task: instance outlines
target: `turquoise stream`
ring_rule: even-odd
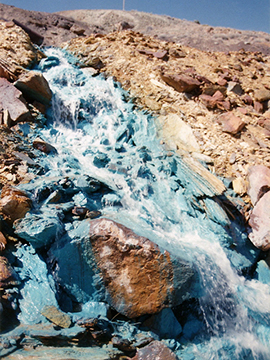
[[[148,114],[136,110],[131,102],[127,101],[127,94],[110,78],[92,76],[90,69],[81,69],[75,66],[75,60],[60,50],[47,49],[48,58],[42,61],[39,67],[48,81],[54,95],[47,123],[44,127],[36,129],[35,136],[38,135],[57,149],[57,154],[40,156],[39,165],[45,169],[44,174],[22,188],[33,191],[38,203],[39,189],[52,180],[79,178],[81,182],[89,176],[105,184],[110,190],[97,200],[83,192],[78,192],[72,199],[73,205],[82,206],[101,211],[103,216],[114,220],[134,230],[137,234],[145,236],[170,252],[187,260],[199,275],[199,287],[193,291],[191,299],[181,309],[183,315],[177,315],[183,331],[179,338],[166,341],[181,359],[229,359],[270,359],[270,288],[260,272],[268,274],[261,261],[255,271],[258,251],[251,246],[239,217],[232,221],[216,200],[216,195],[204,179],[193,173],[184,160],[161,145],[157,135],[155,120]],[[32,323],[26,305],[27,281],[21,303],[21,321]],[[43,202],[42,213],[54,215],[50,202]],[[53,277],[43,282],[43,289],[54,289]],[[60,235],[72,228],[68,222],[59,229]],[[21,254],[22,263],[26,256]]]

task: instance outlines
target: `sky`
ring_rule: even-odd
[[[151,0],[99,0],[98,2],[93,0],[48,0],[44,1],[30,0],[6,0],[1,3],[29,10],[52,12],[77,9],[115,9],[122,10],[125,2],[125,10],[134,10],[169,16],[193,21],[196,20],[203,24],[214,26],[230,27],[242,30],[250,30],[270,32],[270,0],[169,0],[165,1]]]

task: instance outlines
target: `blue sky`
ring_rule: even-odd
[[[194,20],[199,20],[201,24],[207,24],[213,26],[219,26],[232,27],[238,29],[270,32],[270,0],[169,0],[165,1],[149,0],[125,0],[125,10],[135,10],[176,17],[181,19]],[[98,2],[93,0],[49,0],[45,1],[29,0],[7,0],[2,3],[30,10],[53,12],[64,10],[81,9],[123,9],[123,0],[99,0]]]

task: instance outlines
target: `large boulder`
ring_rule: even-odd
[[[0,212],[6,220],[13,223],[16,219],[20,219],[24,217],[27,212],[31,209],[32,204],[31,200],[25,192],[7,185],[2,188],[0,203]]]
[[[8,110],[10,117],[13,122],[21,122],[25,120],[30,117],[30,113],[23,100],[21,92],[5,78],[0,78],[0,110]]]
[[[49,105],[52,97],[52,93],[49,86],[47,81],[41,73],[37,71],[28,71],[21,75],[19,79],[15,83],[16,88],[20,90],[24,95],[27,98],[31,100],[35,100],[45,105]]]
[[[195,295],[197,278],[191,265],[184,260],[173,256],[167,251],[160,249],[155,243],[144,237],[136,235],[132,230],[114,221],[104,218],[90,220],[83,220],[63,237],[54,243],[49,253],[49,262],[54,265],[53,271],[55,280],[65,291],[73,301],[84,303],[90,300],[106,302],[120,313],[130,318],[135,318],[145,314],[152,314],[160,312],[164,308],[174,306]]]
[[[107,301],[120,313],[125,315],[130,318],[134,318],[146,314],[153,314],[158,312],[168,306],[176,305],[182,302],[189,291],[194,277],[194,273],[190,266],[183,260],[177,259],[175,262],[169,252],[164,251],[151,241],[144,237],[136,235],[132,230],[114,221],[103,218],[91,221],[90,228],[90,238],[98,268],[100,270],[106,290]]]

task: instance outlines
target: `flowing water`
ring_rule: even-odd
[[[181,158],[166,149],[158,140],[155,121],[149,114],[136,110],[131,102],[127,101],[128,95],[110,78],[106,79],[101,76],[92,76],[88,69],[81,69],[75,66],[75,60],[65,53],[56,49],[47,49],[48,59],[43,60],[40,67],[49,83],[54,95],[51,109],[48,114],[49,121],[45,127],[38,130],[39,135],[57,149],[57,154],[40,157],[40,164],[46,171],[44,177],[62,178],[76,176],[90,176],[108,185],[113,192],[104,195],[101,201],[102,215],[117,221],[133,229],[137,234],[145,236],[170,252],[188,260],[199,274],[200,286],[197,290],[196,308],[185,316],[182,323],[183,333],[174,349],[180,359],[270,359],[270,287],[256,279],[244,278],[245,269],[250,269],[258,254],[248,241],[240,221],[232,221],[215,200],[215,195],[203,179],[199,179]],[[97,203],[77,194],[77,205],[100,209]]]

